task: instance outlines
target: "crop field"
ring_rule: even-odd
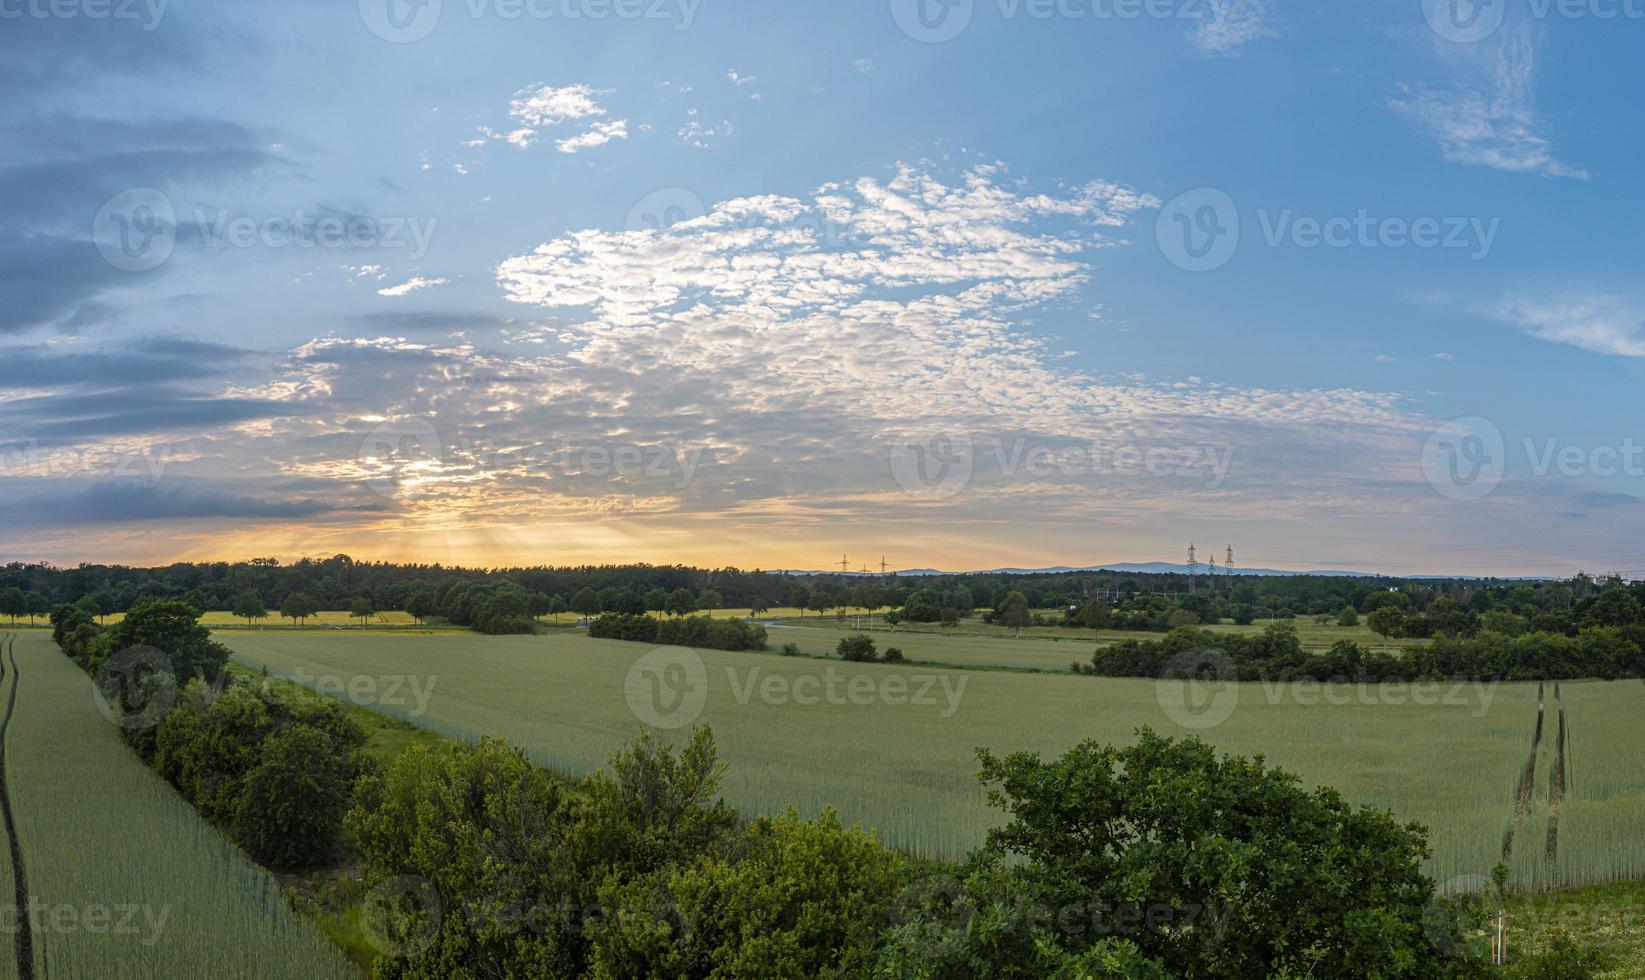
[[[360,629],[362,625],[359,617],[352,617],[348,612],[339,610],[319,612],[307,618],[300,627],[291,620],[280,616],[271,609],[267,617],[251,621],[250,629],[296,628],[305,629],[336,627]],[[367,628],[396,627],[417,627],[416,620],[404,611],[383,611],[374,614],[367,622]],[[204,625],[214,628],[248,628],[247,620],[226,611],[206,611],[200,620]],[[113,613],[100,620],[108,626],[123,620],[124,613]]]
[[[1645,875],[1637,829],[1645,819],[1645,772],[1636,761],[1645,744],[1645,687],[1637,682],[1565,682],[1556,697],[1536,684],[1399,686],[1239,685],[1206,692],[1211,708],[1151,681],[848,663],[762,654],[698,651],[702,670],[664,692],[649,647],[558,630],[535,637],[246,632],[221,635],[244,664],[372,695],[381,709],[457,738],[498,735],[526,749],[540,763],[574,775],[592,770],[671,703],[665,722],[712,724],[731,771],[723,788],[727,799],[749,812],[771,812],[791,803],[812,814],[828,804],[893,844],[916,852],[955,856],[976,845],[996,819],[975,779],[975,747],[1059,753],[1082,739],[1127,743],[1140,725],[1174,736],[1197,732],[1225,751],[1263,755],[1311,783],[1335,785],[1352,802],[1377,805],[1430,827],[1431,873],[1443,884],[1464,875],[1485,875],[1506,851],[1517,885],[1536,888]],[[1526,792],[1526,771],[1538,725],[1539,696],[1546,702],[1536,768]],[[686,689],[701,691],[698,703],[672,696]],[[426,694],[419,712],[410,691]]]
[[[286,908],[273,881],[214,830],[134,755],[93,701],[90,679],[59,652],[46,635],[22,634],[7,657],[7,695],[13,678],[18,683],[16,705],[5,735],[4,770],[35,919],[30,960],[11,963],[16,934],[9,935],[0,976],[15,976],[26,961],[36,977],[352,977],[356,975],[335,948]],[[10,903],[13,878],[7,866],[5,905]]]

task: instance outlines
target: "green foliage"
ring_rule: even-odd
[[[989,833],[987,852],[997,859],[1015,861],[1010,870],[1037,903],[1114,924],[1123,909],[1141,908],[1170,927],[1142,928],[1124,935],[1174,975],[1202,977],[1299,976],[1467,976],[1478,964],[1453,954],[1455,921],[1436,928],[1429,906],[1435,883],[1421,872],[1427,854],[1425,833],[1418,825],[1400,825],[1385,811],[1348,807],[1334,790],[1306,790],[1295,776],[1252,759],[1217,755],[1200,739],[1172,740],[1143,729],[1135,745],[1118,748],[1085,741],[1050,763],[1025,752],[1001,758],[979,752],[990,803],[1009,814],[1011,822]]]
[[[1597,951],[1583,945],[1565,935],[1558,935],[1551,942],[1549,948],[1528,958],[1515,962],[1506,973],[1516,980],[1593,980],[1605,965],[1604,959]]]
[[[199,623],[200,611],[179,601],[146,598],[135,603],[120,622],[104,631],[93,645],[89,662],[93,670],[119,651],[143,646],[156,648],[164,653],[179,683],[195,677],[215,679],[228,659],[229,649],[213,640],[209,629]]]
[[[878,926],[888,916],[901,879],[901,858],[868,835],[842,827],[831,810],[815,821],[802,820],[791,810],[774,818],[760,818],[749,827],[732,853],[705,853],[690,861],[600,889],[601,906],[610,911],[606,926],[598,931],[593,954],[594,976],[605,978],[649,976],[786,977],[857,974],[873,958]]]
[[[280,604],[279,611],[281,616],[296,621],[302,621],[316,614],[319,610],[317,603],[306,594],[299,592],[292,592]]]
[[[836,648],[836,653],[841,659],[852,662],[874,662],[877,658],[876,645],[872,638],[863,634],[853,634],[840,639]]]
[[[1344,627],[1352,627],[1359,625],[1359,615],[1357,610],[1352,606],[1345,606],[1339,613],[1336,620],[1338,625]]]
[[[881,658],[882,662],[889,663],[902,663],[905,659],[904,654],[900,648],[894,647],[888,647],[884,652]]]
[[[625,613],[603,613],[590,623],[588,632],[590,637],[710,649],[737,650],[764,650],[769,636],[763,626],[739,618],[715,619],[705,615],[660,619],[645,615]]]
[[[246,775],[232,824],[235,840],[261,862],[278,867],[303,867],[321,864],[339,854],[343,837],[343,817],[349,806],[351,785],[359,765],[347,755],[339,755],[335,741],[324,731],[300,723],[267,740],[260,748],[258,765]]]

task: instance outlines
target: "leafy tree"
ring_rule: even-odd
[[[875,641],[870,637],[863,634],[855,634],[842,638],[838,641],[836,652],[843,660],[854,662],[872,662],[877,659]]]
[[[16,587],[10,587],[0,591],[0,614],[8,615],[15,627],[17,617],[26,613],[27,609],[26,599],[22,590]]]
[[[705,610],[713,610],[722,608],[725,604],[725,599],[719,590],[710,587],[702,590],[698,595],[696,601],[696,609]]]
[[[961,613],[959,609],[951,607],[944,607],[940,613],[940,621],[942,626],[947,627],[954,627],[958,626],[961,620]]]
[[[318,607],[314,600],[304,593],[300,592],[293,592],[286,597],[280,605],[280,615],[300,624],[318,612]]]
[[[191,678],[200,677],[210,681],[215,679],[228,659],[229,651],[225,646],[212,640],[209,629],[199,623],[201,612],[181,601],[144,598],[134,603],[120,622],[109,628],[99,640],[99,649],[91,665],[94,669],[109,656],[132,647],[147,646],[160,650],[171,664],[173,675],[180,685]]]
[[[1025,596],[1018,592],[1010,592],[996,611],[996,616],[1003,625],[1016,631],[1016,635],[1020,638],[1023,629],[1030,624],[1031,618],[1029,604]]]
[[[592,587],[583,587],[575,593],[570,601],[571,610],[583,616],[593,616],[601,611],[599,596]]]
[[[568,610],[568,606],[564,597],[557,593],[550,598],[548,610],[548,615],[556,618]]]
[[[350,606],[350,616],[362,619],[362,627],[367,626],[367,622],[375,613],[374,603],[369,595],[362,594],[352,600]]]
[[[1387,811],[1349,807],[1334,790],[1306,788],[1297,777],[1256,760],[1218,755],[1200,739],[1170,740],[1143,729],[1135,745],[1119,748],[1086,741],[1049,763],[1033,753],[1016,753],[1003,758],[979,751],[989,802],[1009,815],[1009,823],[990,832],[983,854],[1007,889],[1039,908],[1069,910],[1115,927],[1130,910],[1144,909],[1159,928],[1097,929],[1062,937],[1079,947],[1110,935],[1122,935],[1174,976],[1233,978],[1280,976],[1466,976],[1479,965],[1457,959],[1458,924],[1434,923],[1433,882],[1421,871],[1428,849],[1423,827],[1398,823]]]
[[[660,587],[655,587],[646,591],[644,598],[645,610],[649,612],[666,612],[668,601],[668,592]]]
[[[1352,627],[1359,625],[1359,615],[1357,610],[1351,605],[1343,607],[1337,617],[1337,625],[1344,627]]]
[[[798,609],[802,619],[806,610],[810,608],[811,596],[811,590],[804,585],[796,585],[790,593],[790,605]]]
[[[29,618],[32,627],[36,617],[48,615],[51,604],[47,596],[39,592],[32,591],[25,593],[25,611]]]
[[[344,833],[343,818],[349,806],[351,785],[358,766],[346,755],[340,755],[333,739],[319,729],[300,724],[292,726],[260,745],[260,762],[245,777],[233,821],[234,839],[258,860],[277,867],[306,867],[323,863],[340,852]]]
[[[268,613],[257,592],[250,589],[239,594],[235,599],[231,611],[235,616],[245,619],[249,627],[253,620],[266,617]]]
[[[697,600],[688,589],[682,587],[673,591],[669,596],[667,607],[667,611],[676,616],[683,616],[693,612],[698,608]]]
[[[413,589],[407,596],[405,606],[406,612],[410,615],[420,624],[438,612],[438,602],[433,590],[425,586],[421,586]]]
[[[1367,618],[1367,624],[1371,630],[1383,638],[1386,643],[1388,637],[1400,635],[1404,630],[1406,616],[1402,610],[1393,605],[1383,605],[1372,611]]]

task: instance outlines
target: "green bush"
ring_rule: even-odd
[[[298,723],[267,740],[261,747],[259,764],[245,778],[232,826],[234,840],[262,863],[280,867],[305,867],[319,864],[337,856],[343,839],[343,817],[349,807],[351,784],[356,768],[347,757],[339,756],[334,740],[323,730]]]
[[[864,634],[854,634],[849,636],[841,638],[837,645],[836,652],[841,659],[852,662],[872,662],[877,659],[875,642],[872,638]]]
[[[902,663],[905,659],[903,652],[898,647],[888,647],[884,652],[881,658],[883,662],[890,663]]]

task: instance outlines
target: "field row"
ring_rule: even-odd
[[[726,798],[749,812],[771,812],[791,803],[812,815],[826,805],[911,851],[956,857],[976,845],[996,819],[974,778],[976,747],[1058,753],[1084,739],[1127,743],[1140,725],[1173,735],[1198,732],[1225,751],[1263,755],[1311,783],[1338,786],[1351,801],[1384,807],[1430,826],[1435,878],[1486,874],[1500,857],[1504,831],[1515,818],[1515,785],[1531,741],[1538,703],[1538,685],[1384,685],[1365,688],[1246,684],[1212,692],[1209,707],[1151,681],[873,665],[717,651],[658,655],[645,645],[599,640],[559,629],[538,637],[240,633],[222,635],[243,663],[343,692],[445,734],[470,739],[490,733],[520,745],[541,763],[568,773],[590,772],[646,724],[710,723],[731,766]],[[1562,698],[1572,725],[1572,788],[1561,804],[1558,857],[1519,847],[1513,854],[1516,883],[1539,887],[1645,875],[1636,829],[1645,818],[1645,772],[1631,761],[1644,746],[1645,690],[1636,682],[1565,683]],[[1517,817],[1527,834],[1545,833],[1547,810],[1534,806]]]

